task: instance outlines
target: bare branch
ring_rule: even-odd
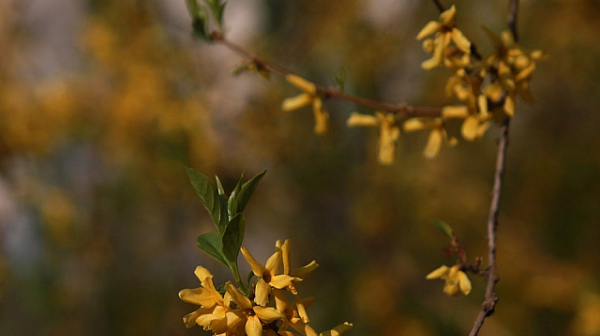
[[[508,17],[508,26],[513,35],[515,41],[519,40],[518,39],[517,26],[518,14],[519,0],[510,0],[509,2]]]
[[[442,3],[438,0],[433,0],[433,1],[439,10],[440,12],[444,12],[445,10],[445,8]]]
[[[357,104],[378,110],[401,115],[403,117],[437,117],[441,116],[442,109],[431,107],[417,107],[408,105],[404,103],[386,103],[344,93],[333,87],[316,85],[318,91],[324,98],[329,99],[343,100],[353,102]],[[219,33],[212,33],[210,37],[213,42],[219,43],[241,56],[256,64],[258,68],[263,68],[280,75],[285,76],[293,73],[292,71],[272,62],[268,61],[232,42]]]

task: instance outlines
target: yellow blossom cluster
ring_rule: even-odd
[[[438,21],[429,21],[418,34],[416,38],[423,41],[423,47],[432,57],[422,63],[422,69],[429,70],[443,66],[453,72],[445,87],[447,96],[453,96],[462,104],[446,106],[441,109],[441,116],[433,118],[429,117],[407,118],[400,113],[376,111],[374,115],[352,113],[347,122],[348,127],[364,126],[377,128],[379,132],[378,151],[378,161],[385,166],[393,163],[395,150],[401,131],[408,132],[423,130],[430,131],[428,141],[423,152],[426,157],[431,158],[437,156],[443,142],[453,147],[457,142],[457,138],[449,137],[445,127],[448,119],[462,119],[461,135],[464,139],[471,141],[482,137],[490,126],[491,121],[498,121],[514,116],[516,96],[528,101],[534,101],[528,86],[537,62],[545,57],[539,49],[527,54],[517,46],[510,31],[505,31],[499,36],[484,27],[495,48],[495,52],[483,60],[470,40],[455,26],[457,11],[454,5],[440,14]],[[323,96],[315,84],[291,74],[286,76],[286,80],[303,91],[300,95],[283,100],[283,110],[290,111],[308,105],[312,105],[315,118],[315,132],[321,134],[327,132],[329,115],[322,105]]]
[[[443,288],[444,293],[448,295],[455,296],[459,293],[459,289],[465,296],[469,294],[471,290],[471,283],[466,274],[466,273],[461,270],[459,265],[455,265],[450,268],[444,265],[429,273],[426,277],[426,279],[435,279],[439,278],[445,281],[444,290]]]
[[[221,292],[216,289],[212,280],[213,276],[208,270],[200,266],[196,268],[195,275],[200,281],[201,287],[194,289],[183,289],[178,296],[184,301],[201,307],[186,316],[182,319],[188,328],[198,325],[220,336],[259,336],[263,335],[272,336],[280,335],[291,336],[295,335],[308,336],[339,336],[351,329],[353,325],[347,322],[327,331],[318,333],[308,324],[309,320],[306,309],[314,302],[313,298],[301,298],[294,283],[300,282],[317,268],[318,264],[314,261],[302,267],[291,270],[290,265],[290,240],[283,242],[277,240],[275,252],[264,265],[256,261],[246,247],[242,247],[241,251],[257,279],[253,292],[245,296],[232,282],[227,282]],[[294,296],[294,302],[289,302],[287,292]]]

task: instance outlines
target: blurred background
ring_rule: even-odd
[[[442,281],[425,281],[425,274],[441,265],[455,262],[442,254],[449,241],[431,223],[436,219],[446,220],[455,230],[471,257],[486,255],[485,227],[495,162],[497,127],[492,128],[482,140],[445,149],[432,161],[421,155],[428,134],[403,134],[394,166],[384,168],[376,163],[376,129],[347,129],[344,122],[351,111],[373,112],[346,102],[325,102],[331,113],[331,132],[323,137],[314,135],[311,109],[281,113],[280,101],[298,92],[276,75],[269,81],[251,73],[233,77],[230,70],[242,60],[223,47],[191,39],[190,22],[183,0],[0,0],[0,335],[209,335],[198,327],[186,330],[181,317],[196,308],[179,300],[177,291],[200,285],[192,273],[198,264],[211,269],[218,284],[230,279],[226,269],[204,255],[195,244],[196,236],[214,230],[182,167],[186,164],[210,176],[219,175],[229,191],[244,170],[247,178],[268,169],[247,210],[247,247],[262,262],[273,252],[275,239],[292,238],[294,266],[301,266],[316,258],[321,267],[299,287],[304,295],[318,298],[309,311],[314,327],[321,332],[348,320],[356,325],[349,335],[465,335],[474,321],[484,293],[485,281],[471,276],[474,289],[469,297],[448,298],[442,293]],[[522,46],[544,50],[551,58],[540,64],[532,82],[536,104],[519,103],[511,134],[499,232],[499,303],[496,314],[484,324],[482,335],[600,335],[600,112],[600,2],[593,0],[522,0],[519,22]],[[334,85],[333,75],[342,65],[348,73],[346,92],[384,101],[443,107],[454,102],[442,93],[448,72],[422,72],[419,64],[428,57],[414,37],[425,23],[439,16],[433,1],[355,0],[335,1],[313,0],[229,0],[225,16],[228,38],[318,83]],[[505,30],[507,1],[456,1],[459,26],[486,54],[492,49],[480,25],[499,31]],[[458,136],[460,124],[449,129]]]

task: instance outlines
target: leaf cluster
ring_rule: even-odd
[[[239,285],[243,288],[237,265],[237,259],[245,236],[245,219],[243,212],[255,190],[266,171],[255,176],[246,182],[243,181],[243,173],[231,194],[227,196],[218,177],[215,176],[216,184],[206,176],[192,168],[186,167],[186,171],[193,187],[218,231],[200,235],[197,239],[198,247],[216,260],[228,267],[231,271]]]
[[[211,13],[215,22],[222,31],[223,27],[223,19],[226,2],[221,3],[221,0],[203,0],[200,4],[198,0],[187,0],[186,3],[192,19],[193,36],[208,41],[212,40],[210,33],[207,31]]]

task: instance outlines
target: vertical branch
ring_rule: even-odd
[[[508,26],[513,35],[515,41],[518,41],[517,26],[518,12],[519,0],[510,0],[509,2],[508,17]]]
[[[497,270],[496,255],[496,234],[498,223],[498,216],[503,183],[508,142],[509,142],[509,129],[510,119],[506,118],[501,127],[501,131],[498,149],[492,196],[489,215],[487,223],[488,245],[488,267],[486,270],[486,276],[487,282],[485,298],[478,316],[470,333],[469,336],[473,336],[477,335],[483,324],[486,318],[492,315],[496,304],[498,300],[495,291],[495,286],[499,279]]]
[[[501,125],[501,132],[498,147],[497,157],[491,205],[487,223],[488,243],[488,267],[486,270],[486,277],[487,283],[485,297],[481,309],[469,335],[470,336],[476,336],[481,328],[486,318],[493,314],[498,299],[495,293],[495,286],[499,279],[496,260],[496,245],[497,239],[496,235],[498,224],[498,218],[500,202],[502,191],[506,157],[509,140],[509,134],[510,118],[506,118]],[[518,40],[517,27],[517,23],[519,0],[509,0],[508,13],[508,26],[512,33],[515,40]]]
[[[445,11],[445,7],[443,6],[439,0],[433,0],[433,1],[439,10],[440,12],[444,12]]]

